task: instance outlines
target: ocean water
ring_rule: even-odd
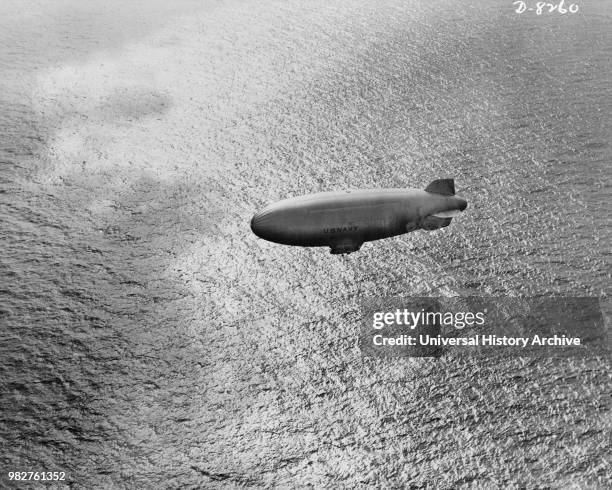
[[[256,2],[212,1],[86,3],[60,0],[0,3],[0,240],[2,244],[0,306],[0,428],[2,485],[8,485],[7,471],[64,471],[73,488],[176,488],[266,486],[439,486],[531,484],[570,486],[609,485],[611,384],[609,359],[492,362],[460,359],[365,360],[357,350],[358,304],[363,297],[404,295],[597,296],[609,316],[611,264],[612,3],[580,0],[578,14],[516,14],[511,1]],[[248,227],[251,215],[265,204],[290,196],[325,190],[372,187],[422,187],[441,177],[454,177],[458,193],[470,201],[467,212],[442,231],[417,233],[369,244],[348,257],[331,256],[327,250],[284,247],[257,240]]]

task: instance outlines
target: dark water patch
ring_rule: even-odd
[[[100,105],[97,110],[103,120],[110,121],[119,121],[123,120],[132,122],[142,118],[155,116],[163,114],[171,108],[171,100],[167,95],[153,91],[147,88],[129,87],[122,89],[116,89],[114,93],[106,98]]]

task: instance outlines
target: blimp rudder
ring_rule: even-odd
[[[455,190],[454,179],[439,179],[431,182],[425,189],[426,192],[438,194],[442,195],[453,196],[455,195]]]

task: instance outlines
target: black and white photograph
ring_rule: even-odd
[[[612,0],[0,0],[0,489],[610,489],[612,479]]]

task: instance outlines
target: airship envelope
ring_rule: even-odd
[[[448,226],[453,218],[462,213],[467,207],[467,200],[455,195],[454,179],[440,179],[434,181],[424,189],[373,189],[324,192],[287,199],[270,205],[254,215],[251,221],[251,229],[258,237],[280,244],[309,247],[328,246],[332,254],[346,254],[358,251],[363,243],[399,235],[421,229],[433,230]]]

